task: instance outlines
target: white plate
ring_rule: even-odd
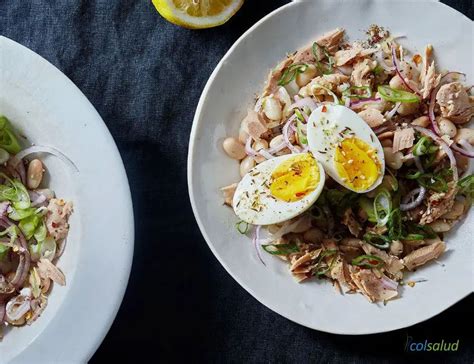
[[[262,19],[237,41],[214,70],[202,94],[195,116],[190,141],[188,160],[188,186],[193,209],[200,228],[210,248],[227,271],[250,293],[259,301],[282,316],[313,329],[340,334],[364,334],[388,331],[409,326],[435,316],[473,291],[473,213],[446,239],[449,250],[440,260],[444,265],[430,264],[412,275],[416,278],[423,277],[429,281],[402,289],[401,298],[386,305],[370,304],[361,294],[340,296],[327,281],[314,281],[297,285],[289,274],[286,264],[265,254],[266,267],[259,262],[249,238],[240,235],[233,226],[237,220],[231,209],[223,206],[219,188],[239,180],[238,164],[226,156],[221,147],[222,141],[226,136],[237,135],[239,125],[256,92],[260,92],[268,71],[281,60],[285,54],[305,45],[324,32],[340,26],[345,28],[350,39],[366,39],[363,30],[373,23],[385,26],[395,34],[409,36],[403,42],[412,50],[422,51],[427,43],[433,44],[440,67],[468,72],[468,81],[473,82],[472,21],[441,3],[425,1],[352,1],[321,0],[288,4]]]
[[[122,161],[112,138],[98,113],[77,87],[55,67],[30,50],[4,37],[0,37],[0,114],[6,115],[21,134],[25,135],[30,143],[53,146],[62,151],[74,161],[80,172],[76,173],[54,157],[48,156],[44,158],[50,179],[50,185],[58,195],[74,202],[74,212],[70,222],[71,228],[65,253],[58,262],[66,277],[67,287],[55,286],[49,299],[48,307],[40,318],[33,325],[11,330],[0,344],[0,363],[46,363],[85,362],[90,358],[103,339],[113,321],[122,299],[128,280],[133,253],[133,216],[130,192]]]

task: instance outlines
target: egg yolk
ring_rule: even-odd
[[[380,173],[381,165],[377,157],[376,150],[368,144],[357,138],[353,137],[344,139],[337,147],[335,152],[334,159],[336,170],[342,181],[346,185],[356,191],[364,191],[370,188],[377,180]]]
[[[278,199],[288,202],[294,202],[300,200],[310,193],[315,190],[319,183],[320,177],[320,172],[317,164],[314,158],[309,153],[291,158],[290,158],[279,164],[272,173],[271,178],[270,191],[272,195]]]

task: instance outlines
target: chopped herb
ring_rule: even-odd
[[[286,255],[299,252],[299,249],[296,243],[290,243],[288,244],[262,244],[262,248],[268,253],[274,255]]]
[[[391,239],[383,235],[380,235],[372,233],[367,233],[363,235],[363,240],[379,249],[385,249],[389,248],[391,241]]]
[[[288,84],[296,78],[297,74],[299,74],[303,73],[307,70],[308,66],[309,65],[302,63],[304,64],[293,64],[288,67],[284,72],[281,77],[277,84],[280,86],[284,86]]]
[[[420,100],[418,96],[412,93],[406,91],[394,89],[388,86],[383,85],[379,85],[377,90],[382,98],[387,101],[395,102],[399,102],[412,103],[419,102]]]
[[[351,263],[353,265],[359,266],[367,268],[378,268],[382,267],[384,263],[382,259],[380,257],[373,255],[362,255],[353,259]]]

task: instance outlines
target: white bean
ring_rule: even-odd
[[[428,225],[436,232],[446,232],[450,230],[451,229],[451,225],[441,220],[437,220],[433,222]]]
[[[254,142],[252,148],[256,151],[258,152],[259,151],[262,149],[267,149],[268,147],[268,143],[267,141],[262,139],[262,140]],[[255,157],[255,161],[258,163],[260,163],[266,160],[264,157],[259,155],[260,156]]]
[[[418,111],[419,107],[419,103],[417,102],[412,103],[402,102],[397,110],[398,114],[405,116],[410,115]]]
[[[450,138],[454,138],[455,137],[457,133],[457,129],[455,125],[449,120],[445,118],[441,117],[437,119],[437,121],[441,134],[449,136]]]
[[[395,75],[389,82],[389,86],[394,89],[401,89],[405,90],[406,88],[401,78],[397,75]]]
[[[298,73],[296,76],[296,84],[300,87],[302,87],[306,85],[315,77],[317,73],[317,69],[315,65],[310,64],[303,73]]]
[[[266,97],[263,103],[263,110],[265,114],[269,119],[279,121],[282,117],[282,107],[280,103],[276,98],[272,96],[267,96],[269,97]]]
[[[428,116],[422,116],[413,120],[411,124],[414,125],[424,127],[426,128],[430,123],[430,120]]]
[[[394,255],[399,256],[403,251],[403,244],[402,242],[398,240],[394,240],[390,245],[390,253]]]
[[[275,136],[270,142],[269,144],[270,148],[274,148],[284,143],[284,138],[282,134]]]
[[[242,177],[248,173],[255,165],[255,161],[253,157],[249,156],[247,156],[241,161],[240,166],[240,173],[241,177]]]
[[[455,201],[451,210],[444,214],[441,218],[445,219],[454,220],[460,217],[464,212],[464,203],[461,201]]]
[[[40,184],[42,180],[43,176],[43,166],[42,162],[38,159],[35,159],[30,162],[28,166],[26,180],[28,188],[32,189],[36,189]]]
[[[466,140],[469,144],[474,145],[474,129],[466,128],[462,128],[458,130],[456,135],[454,139],[457,143],[458,142],[461,140]]]
[[[402,158],[403,154],[400,152],[393,153],[392,147],[384,147],[383,149],[384,153],[385,161],[388,166],[394,169],[400,169],[403,164]]]
[[[245,148],[243,144],[239,142],[240,141],[235,138],[231,137],[229,137],[224,140],[223,145],[224,150],[227,154],[229,157],[234,159],[239,160],[243,159],[246,155]]]
[[[9,160],[10,156],[8,152],[2,148],[0,148],[0,164],[4,164],[5,163]]]

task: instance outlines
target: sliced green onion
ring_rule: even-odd
[[[289,243],[291,244],[262,244],[262,248],[268,253],[274,255],[286,255],[299,252],[299,250],[298,246],[294,243]]]
[[[8,215],[9,218],[15,221],[19,221],[34,214],[35,214],[36,208],[18,209],[12,208],[11,212]]]
[[[436,192],[447,192],[448,190],[448,185],[444,178],[440,176],[431,174],[432,173],[425,173],[420,176],[417,180],[419,184],[426,188],[427,188]]]
[[[25,236],[26,239],[28,240],[32,238],[35,232],[41,221],[40,217],[36,215],[32,215],[23,219],[19,222],[18,226]]]
[[[422,172],[420,171],[409,171],[406,175],[405,177],[408,179],[415,180],[422,176]]]
[[[11,179],[5,174],[0,172],[0,177],[4,178],[8,184],[0,185],[0,201],[11,201],[14,208],[19,209],[25,209],[30,207],[31,203],[28,192],[25,186],[19,181],[15,179]]]
[[[8,152],[12,154],[16,154],[22,149],[15,134],[14,130],[11,125],[8,119],[4,116],[0,116],[0,148],[2,148]]]
[[[377,76],[383,73],[384,71],[383,67],[377,64],[377,65],[372,71],[375,76]]]
[[[371,223],[376,223],[377,221],[374,210],[374,205],[372,200],[365,196],[361,196],[359,199],[359,205],[364,211],[367,215],[368,217],[368,221],[373,222]]]
[[[319,71],[324,74],[329,74],[333,73],[333,68],[334,60],[332,56],[329,53],[326,48],[320,46],[315,42],[314,41],[312,48],[312,53],[316,60],[316,65]],[[319,49],[320,49],[328,60],[327,68],[324,68],[322,63],[321,62],[322,58],[320,58],[317,51]]]
[[[474,199],[474,174],[473,174],[466,176],[459,180],[457,184],[458,184],[459,188],[459,193],[463,194],[472,199]]]
[[[415,241],[419,241],[424,239],[425,237],[421,234],[416,234],[410,233],[403,237],[403,240]]]
[[[243,221],[240,221],[236,223],[236,229],[242,234],[246,234],[248,232],[249,228],[249,224],[247,222]]]
[[[412,152],[414,156],[420,156],[433,153],[437,151],[438,147],[434,145],[433,146],[432,140],[425,136],[422,136],[415,145]]]
[[[408,223],[407,226],[407,231],[408,233],[404,236],[401,238],[404,240],[414,240],[433,239],[433,238],[437,237],[437,235],[431,227],[427,225],[423,225],[412,223]]]
[[[10,248],[10,247],[3,245],[0,241],[0,260],[3,260],[6,256]]]
[[[378,226],[385,226],[390,216],[392,208],[392,199],[390,193],[385,189],[381,189],[379,193],[376,196],[374,200],[374,211]]]
[[[303,73],[307,70],[308,66],[307,64],[292,64],[285,70],[280,79],[278,82],[279,87],[280,86],[285,86],[296,78],[297,74]]]
[[[337,250],[335,249],[329,249],[320,253],[316,264],[314,268],[313,269],[313,275],[315,275],[319,277],[324,275],[332,268],[334,264],[337,259]],[[323,258],[327,257],[331,257],[329,256],[334,256],[330,263],[326,265],[328,266],[323,267],[322,268],[321,263],[323,263]]]
[[[331,96],[332,96],[334,101],[332,102],[335,104],[340,104],[339,98],[337,96],[333,91],[326,87],[319,84],[315,84],[310,87],[313,89],[311,90],[320,88],[324,90]]]
[[[41,242],[45,240],[47,235],[47,230],[44,221],[41,221],[37,227],[34,232],[34,238],[37,240],[35,241]]]
[[[384,263],[382,259],[380,257],[373,255],[362,255],[353,259],[351,263],[353,265],[359,266],[367,268],[378,268],[382,267]]]
[[[385,249],[389,248],[391,241],[392,240],[383,235],[380,235],[372,233],[367,233],[363,235],[363,240],[372,245],[380,249]]]
[[[396,178],[395,178],[388,168],[387,171],[389,171],[390,175],[385,175],[383,178],[382,184],[380,184],[388,189],[389,188],[395,192],[398,190],[398,182]]]
[[[307,137],[306,136],[303,132],[303,123],[297,118],[296,122],[297,126],[297,133],[299,142],[303,145],[307,145],[308,143]]]
[[[396,208],[391,212],[390,217],[388,221],[388,235],[391,241],[392,240],[396,240],[400,239],[403,233],[403,229],[401,217],[401,213],[399,208]]]
[[[421,101],[418,96],[412,93],[406,91],[395,89],[385,85],[379,85],[377,90],[380,95],[384,100],[394,102],[398,102],[413,103]]]
[[[372,92],[370,86],[352,86],[347,89],[342,92],[342,93],[344,97],[353,98],[364,99],[373,97],[372,96]],[[357,91],[361,91],[365,92],[363,94],[357,93]],[[355,93],[351,93],[351,91],[356,91]]]
[[[18,229],[16,225],[12,225],[0,232],[0,237],[8,235],[10,238],[10,244],[13,244],[18,237]]]

